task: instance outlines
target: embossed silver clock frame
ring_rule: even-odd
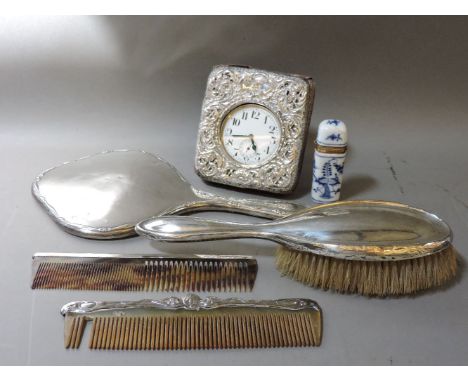
[[[233,66],[215,66],[209,76],[201,113],[201,118],[197,141],[197,149],[195,161],[195,170],[199,176],[208,181],[238,187],[277,193],[288,193],[294,190],[299,177],[314,98],[314,84],[311,78],[294,75],[271,72],[247,67]],[[245,104],[255,104],[268,109],[274,114],[280,123],[281,133],[280,143],[276,154],[270,159],[258,165],[243,164],[236,161],[227,153],[222,142],[222,124],[227,115],[236,108]]]

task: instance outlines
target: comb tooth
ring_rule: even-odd
[[[193,290],[198,292],[201,290],[200,285],[200,275],[199,262],[194,262],[194,285]]]
[[[277,348],[280,344],[280,343],[278,335],[278,331],[276,327],[276,323],[274,318],[271,314],[267,316],[268,323],[268,327],[270,332],[271,343],[272,342],[271,346]]]
[[[288,327],[290,331],[293,342],[292,346],[297,347],[295,346],[299,346],[299,341],[297,337],[296,329],[294,323],[294,315],[290,314],[288,314],[286,318],[288,323]]]
[[[147,317],[143,316],[144,317],[140,317],[139,331],[138,340],[138,350],[145,350],[146,348],[147,325]]]
[[[155,260],[153,263],[153,284],[152,291],[159,291],[160,284],[159,279],[159,271],[160,273],[159,265],[160,261],[159,260]]]
[[[136,333],[134,345],[135,350],[141,350],[142,341],[143,333],[143,324],[144,318],[142,317],[138,317],[137,320],[138,324],[136,328],[137,332]]]
[[[295,341],[295,346],[302,346],[302,341],[297,323],[297,315],[295,314],[290,314],[289,317],[289,324],[291,327],[292,331],[294,335]]]
[[[144,262],[143,271],[143,280],[141,286],[140,284],[140,289],[141,291],[145,291],[148,290],[149,284],[149,279],[150,273],[149,262],[147,261]]]
[[[207,260],[205,263],[205,267],[204,271],[205,275],[205,291],[211,291],[212,287],[212,279],[213,275],[212,266],[212,262],[211,260]]]
[[[217,319],[218,325],[218,348],[226,348],[227,346],[227,342],[224,328],[225,328],[225,316],[223,315],[218,315]]]
[[[236,262],[234,266],[235,266],[236,280],[236,284],[239,292],[244,292],[244,284],[245,282],[243,264],[242,262]]]
[[[232,315],[230,314],[225,318],[227,318],[229,329],[228,338],[229,348],[236,348],[236,340],[234,324],[234,319]]]
[[[173,319],[172,318],[168,318],[168,338],[167,345],[169,350],[173,350],[174,331],[174,328],[175,324]]]
[[[156,316],[154,317],[153,318],[153,325],[155,333],[154,336],[154,340],[153,349],[155,350],[159,350],[160,348],[160,332],[161,334],[160,325],[161,318],[160,316]]]
[[[229,280],[230,290],[234,292],[235,291],[237,291],[237,289],[235,281],[235,272],[234,265],[231,263],[229,263]]]
[[[109,317],[107,329],[105,334],[106,340],[105,344],[104,345],[105,349],[111,349],[111,344],[113,336],[113,331],[115,331],[115,318],[113,317]]]
[[[147,349],[152,350],[154,350],[154,344],[155,332],[154,317],[149,317],[148,320],[148,328],[147,345]]]
[[[220,260],[217,264],[218,268],[217,273],[218,282],[217,280],[218,289],[218,292],[223,292],[225,291],[224,282],[224,273],[223,271],[225,262],[221,261]]]
[[[121,320],[121,327],[119,336],[120,336],[118,344],[118,349],[121,350],[126,349],[126,345],[128,338],[128,318],[126,317],[122,317]]]
[[[173,286],[172,290],[175,291],[180,291],[183,274],[183,264],[181,261],[177,260],[175,262],[174,260],[173,279]]]
[[[301,339],[301,346],[307,346],[309,345],[309,341],[304,325],[303,327],[302,313],[300,313],[295,315],[298,327],[299,332]]]
[[[180,284],[181,288],[179,291],[190,291],[190,279],[192,271],[190,264],[190,262],[186,260],[183,260],[183,276]]]
[[[118,341],[116,341],[116,349],[121,350],[124,348],[124,342],[126,331],[127,319],[126,317],[122,317],[119,321],[120,322],[118,332]]]
[[[306,328],[304,324],[303,315],[302,311],[301,313],[296,314],[297,325],[298,327],[299,333],[301,340],[301,346],[310,346],[310,340],[309,335]]]
[[[171,271],[172,267],[172,261],[166,261],[165,264],[165,290],[168,291],[173,291],[172,286],[172,279],[171,281],[172,273]]]
[[[181,260],[179,261],[178,262],[178,275],[176,291],[185,291],[185,279],[187,274],[189,270],[186,267],[186,262],[182,260]]]
[[[139,338],[139,350],[145,350],[146,348],[147,325],[147,317],[144,316],[140,318],[140,330],[141,330]]]
[[[173,324],[172,329],[172,341],[170,347],[171,345],[171,350],[176,350],[177,348],[177,343],[178,337],[177,339],[178,329],[178,316],[177,316],[173,319],[171,320]]]
[[[200,291],[201,291],[205,292],[206,290],[205,284],[206,280],[206,265],[202,260],[199,265],[199,279]]]
[[[314,313],[308,315],[309,320],[308,320],[312,328],[312,332],[314,337],[314,345],[319,346],[321,343],[322,327],[321,314],[319,313]],[[315,316],[320,316],[316,318]]]
[[[132,350],[139,350],[139,344],[141,328],[141,318],[139,317],[135,317],[134,333],[133,337]]]
[[[260,327],[262,328],[263,336],[264,344],[263,342],[263,347],[271,347],[270,332],[269,328],[268,327],[268,323],[267,319],[264,314],[261,314],[260,312],[259,322],[260,320]]]
[[[249,272],[248,263],[244,261],[240,261],[239,264],[241,266],[242,272],[243,281],[242,282],[242,290],[243,292],[247,292],[250,290],[249,285]]]
[[[198,333],[197,328],[195,325],[195,321],[193,316],[191,314],[190,319],[190,342],[191,344],[190,349],[197,349],[198,347]]]
[[[174,322],[171,316],[166,318],[167,324],[167,334],[168,332],[166,343],[166,349],[170,350],[174,350],[172,349],[173,335],[173,330]]]
[[[313,334],[311,330],[309,330],[307,323],[308,318],[306,313],[302,313],[300,316],[301,318],[301,322],[305,337],[306,337],[306,346],[314,346],[315,344],[314,337],[313,339]]]
[[[290,331],[290,327],[288,324],[287,316],[284,314],[280,314],[282,328],[283,328],[284,337],[285,345],[283,345],[289,347],[293,346],[293,339]]]
[[[231,286],[229,280],[229,267],[230,267],[229,263],[225,263],[224,270],[224,287],[226,292],[230,292],[231,290]]]
[[[33,281],[31,287],[33,289],[39,288],[41,284],[40,283],[41,278],[45,264],[44,263],[40,263],[34,276]]]
[[[165,261],[163,260],[161,260],[159,264],[159,281],[160,285],[159,290],[162,291],[166,291],[165,281]]]
[[[106,327],[104,332],[103,335],[102,349],[109,349],[110,347],[110,342],[112,330],[112,326],[113,322],[114,321],[112,317],[108,317],[106,321]]]
[[[107,330],[108,322],[108,317],[103,317],[102,322],[102,326],[101,324],[99,335],[97,348],[99,349],[103,349],[105,342],[105,334]]]
[[[198,321],[199,325],[199,349],[205,349],[207,348],[206,343],[207,345],[207,336],[205,335],[206,331],[206,319],[205,315],[200,317],[195,317],[195,320]]]
[[[161,276],[160,274],[161,280],[161,286],[160,290],[163,291],[168,291],[167,278],[167,261],[161,261]]]
[[[99,328],[101,323],[101,319],[102,318],[98,317],[93,321],[92,333],[89,346],[92,349],[96,349],[97,342],[98,338]]]
[[[115,347],[116,341],[118,337],[118,332],[121,321],[119,318],[115,317],[112,320],[112,330],[111,330],[109,346],[108,348],[113,350]]]
[[[244,315],[242,315],[239,317],[241,330],[243,338],[243,347],[250,348],[251,348],[250,336],[249,335],[247,328],[246,320],[249,318]]]
[[[135,317],[128,317],[129,321],[128,334],[128,338],[127,349],[132,350],[133,350],[133,340],[135,337]]]
[[[128,336],[126,340],[126,345],[125,349],[131,350],[132,349],[134,333],[134,317],[128,317],[128,327],[127,325]]]
[[[157,290],[156,281],[157,263],[157,261],[151,261],[151,267],[150,286],[148,290],[149,291],[153,291]]]
[[[249,319],[251,337],[252,345],[253,348],[257,348],[259,347],[259,343],[257,335],[257,331],[255,319],[256,315],[252,315],[250,321]]]
[[[195,290],[195,280],[194,276],[195,272],[196,271],[194,262],[191,260],[189,261],[188,262],[188,266],[190,271],[188,275],[187,276],[187,286],[186,290],[196,291]]]
[[[185,348],[186,338],[186,317],[185,315],[181,317],[180,318],[180,324],[179,322],[180,328],[180,334],[179,339],[180,339],[178,348],[179,350],[183,350]]]
[[[291,332],[291,326],[289,325],[289,321],[287,315],[285,314],[281,314],[282,323],[282,327],[283,326],[286,338],[286,346],[290,347],[294,346],[294,338]]]
[[[235,273],[235,278],[236,290],[239,292],[245,292],[244,286],[245,282],[245,278],[243,266],[243,262],[241,261],[237,261],[233,263],[233,265]]]
[[[84,317],[80,317],[79,320],[79,325],[75,340],[75,348],[79,348],[83,335],[86,324],[86,320]]]
[[[208,323],[207,321],[208,340],[208,347],[209,349],[213,349],[214,348],[214,344],[215,338],[213,331],[214,328],[213,323],[213,317],[211,316],[206,316]]]
[[[133,350],[137,350],[138,333],[139,323],[139,317],[133,317],[133,327],[132,340],[130,345],[130,349]]]
[[[246,347],[244,335],[242,325],[242,320],[240,315],[235,314],[236,325],[237,329],[237,333],[239,341],[239,348],[243,348]]]
[[[75,325],[76,318],[75,317],[71,317],[67,314],[65,317],[65,324],[64,322],[65,327],[64,334],[65,332],[64,338],[64,342],[65,348],[69,348],[71,346],[72,342],[72,338],[74,333],[73,329]]]
[[[151,317],[146,317],[145,320],[145,329],[144,346],[144,350],[152,349],[151,348],[151,338],[152,334]]]
[[[280,347],[284,347],[286,343],[280,318],[280,315],[276,313],[273,316],[274,325],[276,329],[277,333],[278,345]]]
[[[98,328],[96,345],[96,349],[101,349],[102,338],[102,334],[106,323],[105,320],[107,318],[103,317],[99,319],[99,322],[100,324]]]
[[[110,345],[112,336],[112,332],[114,323],[114,319],[113,317],[109,317],[107,321],[107,327],[105,332],[104,333],[104,337],[105,341],[103,343],[103,348],[106,349],[110,349]]]
[[[173,292],[174,290],[174,286],[175,272],[176,274],[174,267],[176,266],[175,265],[173,261],[169,261],[167,262],[166,277],[167,290]]]
[[[116,321],[118,322],[116,330],[116,336],[114,345],[113,349],[118,350],[122,350],[124,345],[125,332],[126,326],[126,317],[121,317]]]

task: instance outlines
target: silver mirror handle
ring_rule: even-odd
[[[202,191],[193,189],[194,193],[198,196],[198,200],[186,203],[175,208],[165,211],[163,215],[178,215],[208,210],[238,213],[270,219],[282,218],[288,216],[301,210],[306,207],[295,203],[277,200],[239,198],[229,197],[225,197]]]
[[[263,236],[259,229],[259,225],[244,224],[231,222],[223,222],[192,217],[184,216],[163,216],[149,219],[141,222],[136,225],[135,230],[138,234],[154,240],[166,242],[189,242],[219,240],[234,238],[258,238]]]

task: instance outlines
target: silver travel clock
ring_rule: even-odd
[[[209,76],[202,108],[196,151],[195,168],[198,175],[208,181],[246,189],[253,189],[276,193],[288,193],[294,190],[299,176],[313,104],[315,88],[311,78],[296,75],[276,73],[247,67],[235,66],[215,66]]]

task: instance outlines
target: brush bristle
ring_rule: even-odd
[[[110,260],[93,263],[67,262],[43,262],[39,264],[32,285],[32,289],[67,289],[90,290],[139,291],[235,291],[243,292],[252,290],[255,280],[258,266],[254,260],[210,260],[195,259],[193,260],[161,260],[120,263],[115,260]]]
[[[371,296],[385,296],[411,294],[423,290],[443,285],[455,276],[457,272],[457,256],[452,247],[435,254],[408,260],[392,261],[364,261],[339,259],[310,253],[294,251],[284,247],[279,247],[276,254],[276,264],[279,271],[284,275],[310,286],[345,293],[354,293]]]
[[[146,316],[103,316],[93,318],[89,348],[94,349],[119,350],[175,350],[285,347],[319,346],[321,341],[321,316],[319,311],[258,311],[254,309],[227,310],[199,313],[201,312],[166,312],[162,314]],[[66,331],[65,344],[66,348],[78,348],[83,334],[84,317],[76,318],[68,317],[68,331]]]

